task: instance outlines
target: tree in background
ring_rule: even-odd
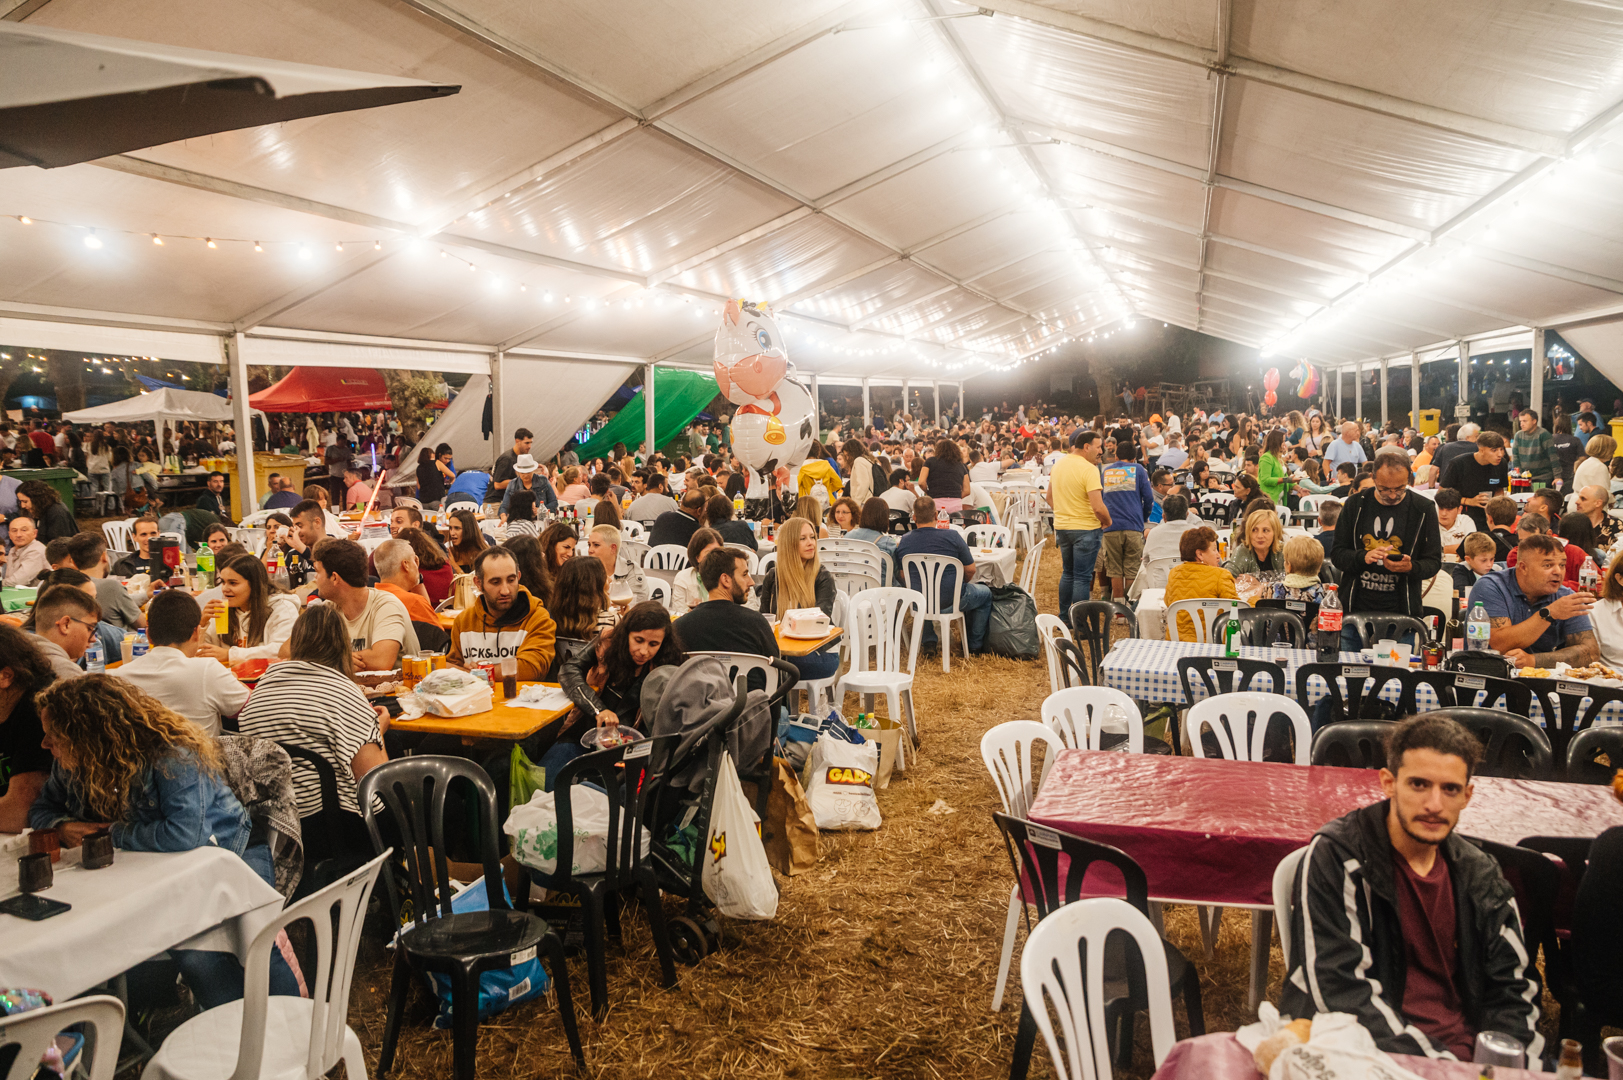
[[[394,410],[403,431],[410,437],[408,441],[418,439],[429,425],[430,407],[445,400],[448,392],[446,383],[442,376],[433,372],[396,369],[380,369]]]

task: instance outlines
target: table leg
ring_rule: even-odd
[[[1219,933],[1224,908],[1218,906],[1199,905],[1196,910],[1201,932],[1205,959],[1209,961],[1215,957],[1215,946]]]
[[[1254,1012],[1266,993],[1272,938],[1272,912],[1266,909],[1253,909],[1252,914],[1252,949],[1248,1004],[1249,1009]]]

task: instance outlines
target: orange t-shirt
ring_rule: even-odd
[[[381,582],[376,587],[393,595],[403,602],[412,621],[438,624],[438,618],[429,602],[419,594],[406,591],[391,583]]]

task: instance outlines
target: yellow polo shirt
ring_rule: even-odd
[[[1094,510],[1090,498],[1090,492],[1103,490],[1099,467],[1077,453],[1066,453],[1053,467],[1050,476],[1050,491],[1053,497],[1056,530],[1096,530],[1103,527]]]

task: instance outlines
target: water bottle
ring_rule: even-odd
[[[1326,583],[1317,618],[1316,639],[1316,660],[1321,663],[1334,663],[1339,660],[1343,613],[1336,585]]]
[[[1582,589],[1593,592],[1599,580],[1599,572],[1592,557],[1586,556],[1585,560],[1579,571],[1579,582]]]
[[[138,659],[148,654],[150,650],[149,642],[143,632],[137,639],[132,649],[132,659]]]
[[[92,640],[84,652],[85,668],[88,673],[104,673],[106,669],[104,650],[99,640]]]
[[[1479,602],[1473,605],[1466,624],[1466,650],[1484,650],[1489,649],[1490,623],[1483,605]]]

